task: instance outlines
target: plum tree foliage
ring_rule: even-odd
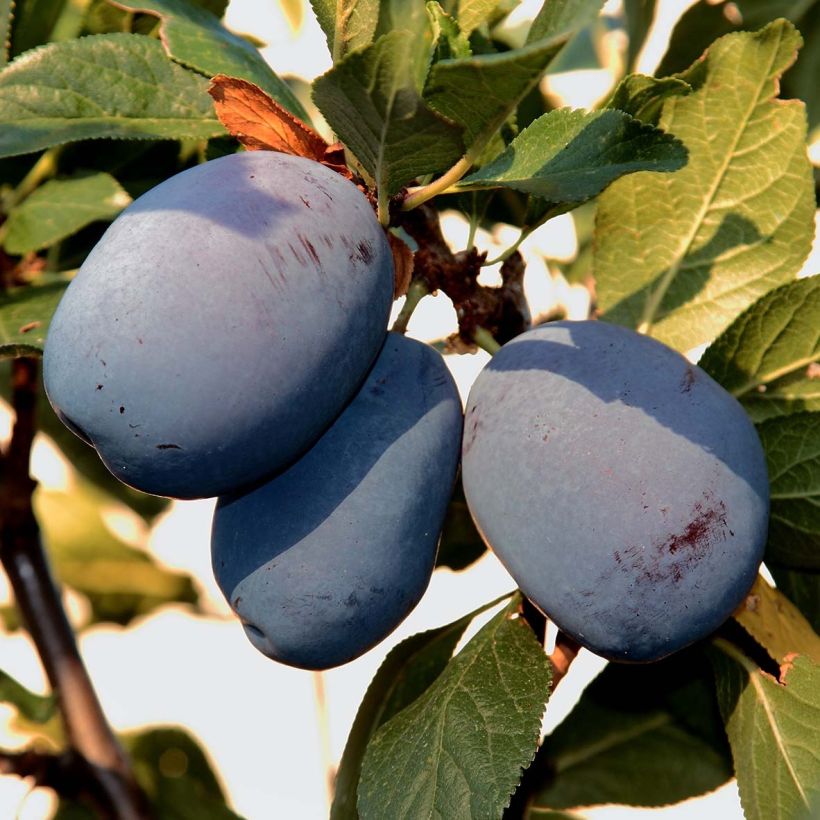
[[[207,758],[186,733],[168,727],[117,738],[106,722],[79,654],[57,591],[62,584],[88,599],[92,622],[125,622],[175,600],[198,604],[190,577],[162,568],[104,528],[103,509],[117,498],[150,522],[170,498],[218,497],[212,532],[213,572],[253,646],[274,660],[314,671],[349,662],[391,633],[422,597],[436,565],[464,570],[490,547],[521,588],[390,650],[364,696],[335,778],[332,819],[580,817],[594,803],[658,806],[706,793],[735,776],[747,818],[810,817],[820,811],[818,646],[820,427],[820,280],[807,266],[817,200],[806,139],[818,139],[817,4],[695,3],[678,24],[656,77],[632,72],[654,16],[654,3],[625,2],[621,11],[603,15],[600,0],[547,0],[525,26],[511,24],[506,0],[310,0],[333,64],[310,84],[274,74],[250,39],[224,27],[225,0],[0,1],[0,352],[3,394],[17,414],[10,442],[0,456],[0,555],[16,600],[4,613],[5,630],[28,629],[54,692],[38,697],[0,670],[0,695],[32,728],[30,749],[0,751],[3,769],[55,789],[61,817],[235,817]],[[572,322],[531,310],[520,244],[548,220],[571,211],[579,242],[578,257],[561,272],[591,290],[591,316]],[[601,40],[618,28],[628,42],[609,94],[588,111],[560,107],[541,80],[549,73],[600,66]],[[541,737],[543,711],[581,646],[612,660],[557,729]],[[404,336],[417,303],[439,290],[454,303],[459,330],[434,344]],[[35,486],[27,470],[36,431],[50,435],[74,468],[68,493]],[[500,256],[500,286],[479,282],[488,255],[474,246],[475,232],[504,224],[520,234]],[[473,385],[465,416],[447,364],[480,348],[493,355]],[[443,209],[459,210],[471,227],[464,247],[450,246],[438,220]],[[459,648],[468,626],[486,610],[490,619]],[[184,772],[168,766],[169,754],[186,756]],[[390,329],[391,300],[404,299]]]

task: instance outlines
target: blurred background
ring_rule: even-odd
[[[32,468],[41,485],[36,502],[49,544],[59,555],[61,577],[76,578],[64,599],[73,622],[82,627],[80,647],[110,722],[117,731],[129,732],[151,725],[181,726],[204,748],[236,812],[250,819],[283,818],[318,820],[328,816],[332,773],[367,685],[390,648],[413,633],[446,623],[515,587],[510,578],[490,552],[463,572],[438,569],[421,604],[390,637],[359,660],[320,675],[283,667],[264,658],[250,645],[217,589],[210,570],[209,533],[213,501],[171,503],[149,525],[128,505],[106,496],[75,470],[47,433],[40,433],[34,449]],[[584,209],[553,219],[527,239],[521,249],[527,263],[526,290],[534,317],[560,310],[570,318],[586,318],[591,298],[584,282],[585,248],[578,238],[588,214]],[[263,55],[280,75],[309,81],[331,67],[324,38],[305,0],[232,0],[225,19],[229,27],[264,42]],[[577,108],[592,106],[609,92],[627,53],[620,0],[609,0],[596,29],[543,82],[542,90],[556,102]],[[630,817],[742,819],[734,782],[710,795],[660,810],[602,807],[583,812],[592,820]],[[15,630],[6,580],[0,575],[0,602],[5,608],[5,629],[0,638],[0,666],[33,691],[48,691],[37,655],[25,634]],[[14,777],[0,777],[0,818],[50,818],[56,803],[50,794]],[[543,728],[548,733],[567,713],[604,662],[583,650],[550,702]],[[657,16],[637,61],[637,71],[652,74],[664,54],[672,27],[691,3],[686,0],[658,0]],[[442,339],[457,329],[451,302],[441,295],[424,299],[410,321],[408,334],[423,340]],[[27,724],[11,707],[0,705],[0,747],[21,747],[36,730],[48,745],[55,726]],[[447,357],[463,397],[489,356],[479,353]],[[494,256],[514,242],[518,231],[501,226],[491,235],[479,229],[475,243]],[[534,17],[543,0],[524,0],[504,24],[505,36],[513,44],[522,23]],[[455,250],[464,247],[470,229],[466,221],[455,212],[444,215],[444,232]],[[160,769],[183,770],[192,762],[182,752],[160,759]],[[0,404],[0,442],[9,439],[12,417],[7,403]],[[805,271],[817,271],[820,254],[816,242]],[[489,266],[481,279],[486,285],[498,282],[497,269]],[[76,551],[93,542],[98,548],[92,560]],[[96,623],[105,616],[128,626]],[[814,160],[820,162],[820,141],[814,140]],[[467,639],[492,612],[473,625]],[[120,597],[109,594],[116,583]]]

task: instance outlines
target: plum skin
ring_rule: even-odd
[[[365,383],[342,414],[312,448],[290,468],[248,492],[219,498],[212,528],[212,563],[215,577],[226,598],[243,623],[249,640],[262,654],[289,665],[307,669],[325,669],[345,663],[365,652],[395,629],[424,594],[432,573],[439,539],[458,464],[462,427],[462,408],[458,392],[439,352],[426,345],[391,332]]]
[[[767,537],[769,490],[765,456],[752,423],[740,404],[699,368],[659,342],[628,329],[598,321],[560,322],[537,327],[503,346],[475,381],[467,403],[462,459],[464,492],[479,531],[527,596],[566,633],[594,652],[615,661],[655,661],[713,632],[741,602],[756,577]]]
[[[94,446],[115,477],[144,492],[180,498],[208,497],[232,491],[290,463],[325,430],[360,385],[385,338],[393,285],[392,257],[385,236],[363,194],[348,180],[312,160],[266,151],[228,155],[177,174],[141,196],[112,223],[66,291],[51,324],[44,355],[44,381],[49,400],[68,427]]]

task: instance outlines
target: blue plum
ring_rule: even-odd
[[[116,219],[88,257],[57,308],[45,346],[44,377],[48,398],[65,423],[94,446],[112,473],[127,484],[149,493],[182,498],[206,497],[235,490],[291,463],[320,436],[358,389],[384,341],[392,296],[393,270],[390,248],[365,196],[351,182],[316,162],[279,153],[260,151],[230,155],[181,172],[141,196]]]
[[[503,346],[474,382],[467,404],[462,459],[465,496],[480,532],[527,596],[566,633],[599,655],[615,660],[641,662],[659,659],[711,633],[726,619],[751,587],[762,559],[768,520],[768,481],[764,453],[752,423],[738,402],[699,368],[659,342],[628,329],[596,321],[558,322],[532,329]]]
[[[212,561],[215,577],[253,645],[268,657],[299,668],[323,669],[342,664],[362,654],[390,633],[419,601],[431,578],[440,533],[457,468],[462,430],[462,409],[457,390],[440,354],[428,346],[391,332],[372,370],[355,398],[317,443],[289,469],[248,492],[219,498],[212,527]]]

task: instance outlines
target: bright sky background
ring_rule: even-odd
[[[167,608],[125,630],[104,625],[85,632],[80,646],[109,718],[118,731],[154,724],[181,724],[197,736],[209,752],[238,812],[249,819],[323,820],[327,815],[326,765],[338,762],[358,704],[371,678],[389,649],[408,635],[452,620],[515,586],[491,553],[466,572],[437,571],[421,604],[394,634],[364,657],[321,676],[327,702],[326,724],[316,709],[317,676],[273,663],[253,649],[229,611],[211,575],[208,541],[213,501],[177,502],[149,534],[138,518],[123,508],[113,509],[108,522],[168,565],[194,574],[213,617],[195,619],[179,608]],[[312,78],[331,66],[323,35],[308,11],[298,33],[292,31],[275,0],[233,0],[226,20],[235,30],[249,32],[268,43],[263,53],[278,72]],[[573,318],[584,318],[588,305],[586,290],[571,287],[548,271],[540,252],[548,248],[552,257],[572,258],[577,249],[571,217],[555,218],[522,247],[528,260],[527,292],[536,314],[561,301]],[[742,818],[735,785],[731,783],[709,797],[661,810],[600,808],[583,812],[590,820],[653,817],[669,820]],[[43,820],[53,804],[48,791],[29,792],[29,785],[14,778],[0,778],[0,817]],[[29,640],[22,634],[1,637],[0,666],[37,691],[46,692],[46,682]],[[550,702],[544,729],[549,731],[571,708],[584,686],[604,663],[584,650]],[[609,89],[609,74],[589,71],[550,80],[550,89],[575,108],[592,104]],[[426,298],[411,321],[410,334],[423,339],[439,338],[455,330],[455,316],[447,297]],[[659,18],[640,59],[639,69],[650,74],[663,53],[668,34],[689,0],[659,0]],[[32,461],[37,477],[50,486],[69,486],[72,470],[46,438],[39,436]],[[463,396],[488,357],[480,354],[448,358]],[[454,246],[462,247],[467,233],[465,221],[453,213],[444,219],[445,232]],[[478,245],[497,250],[507,246],[516,231],[502,228],[494,237],[479,231]],[[9,708],[0,707],[0,745],[7,747],[24,742],[8,731]],[[515,17],[533,16],[543,0],[524,0]],[[0,441],[9,428],[9,412],[0,407]],[[83,603],[69,596],[70,611],[81,612]],[[614,55],[621,44],[616,33],[608,45]],[[616,14],[617,2],[609,2],[605,12]],[[0,575],[0,594],[6,579]]]

